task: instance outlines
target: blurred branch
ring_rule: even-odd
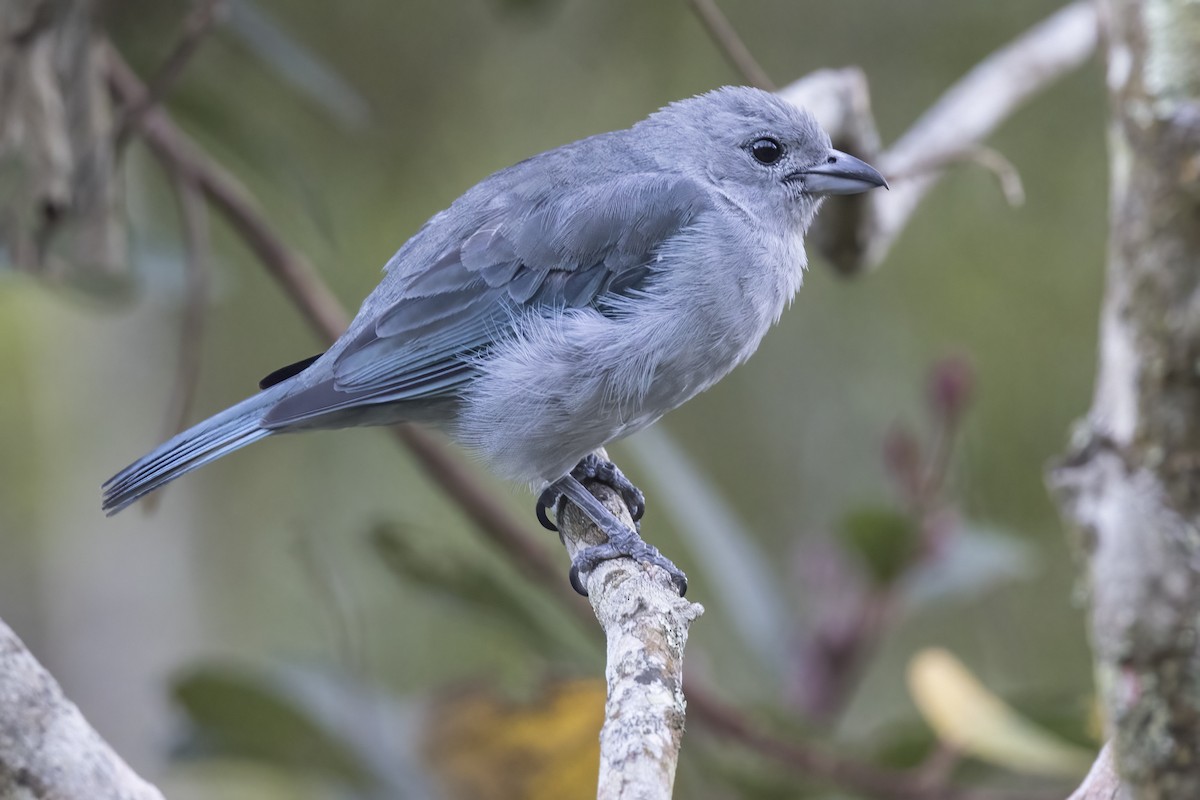
[[[6,798],[122,798],[126,800],[162,800],[161,792],[134,773],[87,722],[76,706],[66,697],[55,680],[28,651],[13,631],[0,620],[0,796]]]
[[[892,182],[901,182],[920,176],[939,172],[950,166],[965,163],[975,164],[986,170],[996,178],[999,187],[1007,203],[1014,207],[1022,205],[1025,199],[1023,184],[1019,172],[1013,163],[997,150],[983,145],[974,145],[955,151],[940,153],[928,160],[912,164],[903,172],[894,171],[889,173],[889,177]]]
[[[204,327],[208,296],[211,243],[209,233],[207,208],[193,181],[174,170],[171,176],[179,209],[184,245],[184,307],[180,327],[179,353],[173,386],[166,417],[166,435],[170,438],[184,429],[190,414],[199,380]],[[163,491],[146,498],[143,507],[146,511],[152,511],[162,499]]]
[[[181,324],[179,358],[168,418],[168,437],[182,431],[186,425],[197,387],[201,361],[201,349],[208,296],[211,243],[209,233],[207,208],[195,185],[181,175],[174,181],[181,217],[185,250],[184,269],[184,285],[185,305]]]
[[[154,155],[172,172],[178,172],[194,183],[249,247],[268,272],[281,286],[311,325],[328,341],[333,341],[345,328],[348,318],[335,296],[321,280],[309,262],[290,248],[276,235],[243,186],[232,174],[200,149],[178,128],[160,107],[150,107],[137,120],[138,133]],[[106,50],[105,68],[109,86],[119,102],[126,107],[146,95],[146,87],[110,45]]]
[[[1071,450],[1048,478],[1064,516],[1079,533],[1076,543],[1087,586],[1096,676],[1113,739],[1113,758],[1133,797],[1200,797],[1200,642],[1195,627],[1200,614],[1200,368],[1200,193],[1196,191],[1200,148],[1200,5],[1107,0],[1100,4],[1105,18],[1110,116],[1110,228],[1106,293],[1101,312],[1099,365],[1092,407],[1073,435]]]
[[[841,272],[849,274],[879,264],[942,173],[919,168],[922,164],[947,163],[946,158],[972,149],[1011,116],[1023,103],[1081,65],[1096,48],[1099,31],[1097,12],[1092,0],[1082,0],[1065,7],[978,64],[947,91],[891,146],[881,153],[867,146],[854,152],[872,161],[892,180],[891,190],[828,203],[809,234],[817,247]],[[869,146],[874,127],[865,90],[847,70],[819,72],[781,89],[780,95],[813,111],[836,144],[846,135]]]
[[[735,69],[739,71],[748,84],[767,91],[776,91],[777,87],[751,53],[714,0],[688,0],[688,3],[715,43]]]
[[[142,96],[126,105],[117,126],[114,141],[114,149],[119,152],[127,143],[130,136],[138,126],[144,114],[166,97],[181,76],[185,67],[197,50],[205,37],[225,10],[226,0],[196,0],[193,10],[185,19],[182,33],[159,70],[145,87]]]
[[[1123,786],[1117,773],[1113,761],[1113,749],[1111,741],[1104,746],[1088,774],[1078,788],[1070,796],[1067,800],[1131,800],[1127,787]]]
[[[703,608],[680,597],[665,570],[644,567],[628,557],[601,562],[587,577],[588,598],[607,639],[606,681],[607,697],[605,720],[600,736],[600,767],[598,800],[670,798],[684,728],[683,655],[690,624],[703,613]],[[572,557],[588,546],[604,543],[608,538],[574,506],[568,503],[558,523],[564,544]],[[633,522],[624,503],[615,491],[594,481],[588,487],[615,516],[632,529]]]

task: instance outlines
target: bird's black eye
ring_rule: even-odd
[[[776,163],[783,155],[783,146],[778,140],[771,137],[765,137],[754,140],[750,145],[750,153],[760,164],[769,165]]]

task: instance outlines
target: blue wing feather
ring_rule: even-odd
[[[704,208],[708,200],[700,188],[687,179],[653,173],[625,174],[566,188],[543,175],[539,180],[509,176],[509,191],[496,192],[472,225],[462,225],[461,215],[444,212],[435,217],[389,261],[387,281],[401,282],[401,290],[382,288],[366,300],[355,325],[361,332],[333,357],[331,376],[278,402],[263,422],[270,427],[281,427],[355,405],[397,402],[452,395],[473,375],[473,362],[499,339],[511,334],[512,320],[521,314],[554,308],[605,307],[605,298],[631,291],[646,282],[658,247]],[[488,180],[504,179],[507,170]],[[472,192],[458,202],[469,203]]]

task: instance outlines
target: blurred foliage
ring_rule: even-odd
[[[372,773],[370,760],[356,751],[348,734],[379,712],[374,703],[352,702],[357,691],[345,692],[335,708],[349,716],[350,730],[338,720],[324,719],[311,700],[317,677],[275,674],[240,673],[227,668],[198,671],[180,680],[175,687],[175,699],[193,722],[192,735],[176,750],[179,756],[187,758],[237,757],[263,761],[284,769],[303,771],[348,784],[352,788],[361,790],[386,784],[385,777]]]
[[[864,507],[850,511],[842,520],[838,528],[838,539],[863,561],[872,580],[880,585],[888,585],[901,576],[910,565],[920,546],[920,538],[918,526],[910,517],[887,508]]]
[[[487,690],[462,691],[441,700],[431,715],[431,723],[426,742],[430,763],[448,785],[447,797],[475,800],[573,800],[594,797],[599,764],[599,732],[604,719],[606,688],[603,679],[584,679],[550,683],[536,697],[521,703],[499,699]]]
[[[344,795],[357,798],[422,798],[434,795],[481,800],[530,800],[583,798],[593,795],[599,760],[599,731],[604,718],[605,686],[603,679],[546,680],[528,698],[502,698],[484,685],[451,686],[425,702],[401,704],[345,675],[286,666],[255,669],[222,667],[200,668],[176,681],[173,694],[189,720],[176,754],[185,760],[254,760],[287,772],[302,773],[339,787]]]
[[[599,666],[600,645],[594,637],[582,638],[578,633],[578,626],[553,609],[547,609],[543,595],[513,582],[496,564],[463,554],[429,554],[416,545],[399,525],[379,524],[370,533],[371,543],[383,563],[402,581],[411,586],[422,587],[456,605],[464,612],[486,618],[506,627],[511,637],[524,642],[534,652],[556,655],[563,664],[573,657],[594,668]]]
[[[372,430],[277,438],[173,485],[152,517],[133,509],[110,521],[98,514],[98,483],[160,439],[174,371],[184,285],[181,237],[169,184],[136,141],[121,163],[132,267],[120,280],[56,287],[0,272],[0,608],[119,751],[174,798],[268,797],[248,757],[288,778],[276,797],[407,796],[422,797],[432,769],[453,772],[463,791],[482,797],[490,770],[528,792],[595,786],[591,763],[599,688],[569,675],[599,675],[599,640],[480,541],[410,458]],[[752,361],[613,456],[649,494],[645,533],[693,576],[692,594],[710,610],[692,631],[688,668],[788,734],[820,732],[827,746],[916,766],[935,745],[902,681],[913,654],[936,644],[957,654],[990,694],[1061,735],[1087,723],[1090,669],[1065,546],[1040,473],[1089,397],[1105,239],[1103,82],[1095,64],[1034,100],[989,141],[1022,171],[1028,203],[1011,210],[982,170],[956,170],[936,189],[879,271],[849,283],[814,262],[803,292]],[[736,80],[683,2],[516,0],[438,2],[235,0],[166,101],[177,122],[246,183],[279,233],[310,258],[351,308],[377,282],[379,266],[422,222],[491,170],[578,137],[626,125],[668,101]],[[857,63],[866,70],[883,139],[895,139],[962,72],[1055,7],[1036,0],[1003,3],[751,0],[721,5],[763,65],[781,83],[820,67]],[[315,338],[230,230],[214,223],[213,289],[195,413],[208,414],[249,394],[262,374],[314,351]],[[826,794],[690,725],[680,766],[680,796],[777,798]],[[103,25],[141,76],[153,75],[179,36],[188,2],[139,0],[104,4]],[[913,504],[948,419],[957,427],[936,503]],[[164,760],[173,698],[191,719],[183,769]],[[164,676],[232,654],[286,668],[193,667],[171,695]],[[1001,770],[973,760],[954,771],[963,780],[993,781]],[[479,476],[531,521],[531,498]],[[820,716],[810,698],[829,685],[841,692]],[[969,353],[971,372],[943,358],[947,352]],[[902,462],[918,480],[905,490],[895,471]],[[920,375],[929,363],[940,365],[922,393]],[[901,420],[922,420],[895,438]]]
[[[950,652],[938,648],[928,648],[915,654],[908,668],[908,688],[922,715],[944,743],[958,752],[994,763],[1019,772],[1082,779],[1095,757],[1094,750],[1081,748],[1057,738],[1016,713],[1009,705],[992,693]]]

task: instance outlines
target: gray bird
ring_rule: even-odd
[[[610,464],[590,455],[594,449],[642,429],[711,385],[749,357],[801,285],[806,258],[802,239],[825,195],[858,193],[887,184],[875,168],[836,149],[811,115],[773,94],[750,88],[728,87],[668,105],[628,129],[593,136],[530,158],[483,180],[426,223],[386,264],[383,281],[365,300],[349,328],[327,352],[277,371],[263,380],[261,392],[180,434],[105,482],[102,508],[111,515],[185,473],[264,437],[291,431],[414,422],[437,427],[477,454],[495,474],[531,485],[539,494],[538,517],[551,528],[544,509],[564,498],[578,505],[609,537],[608,544],[583,551],[572,566],[572,584],[582,592],[586,573],[602,560],[623,555],[667,568],[682,592],[687,587],[683,573],[604,508],[579,481],[598,476],[618,488],[637,520],[643,511],[641,494]]]

